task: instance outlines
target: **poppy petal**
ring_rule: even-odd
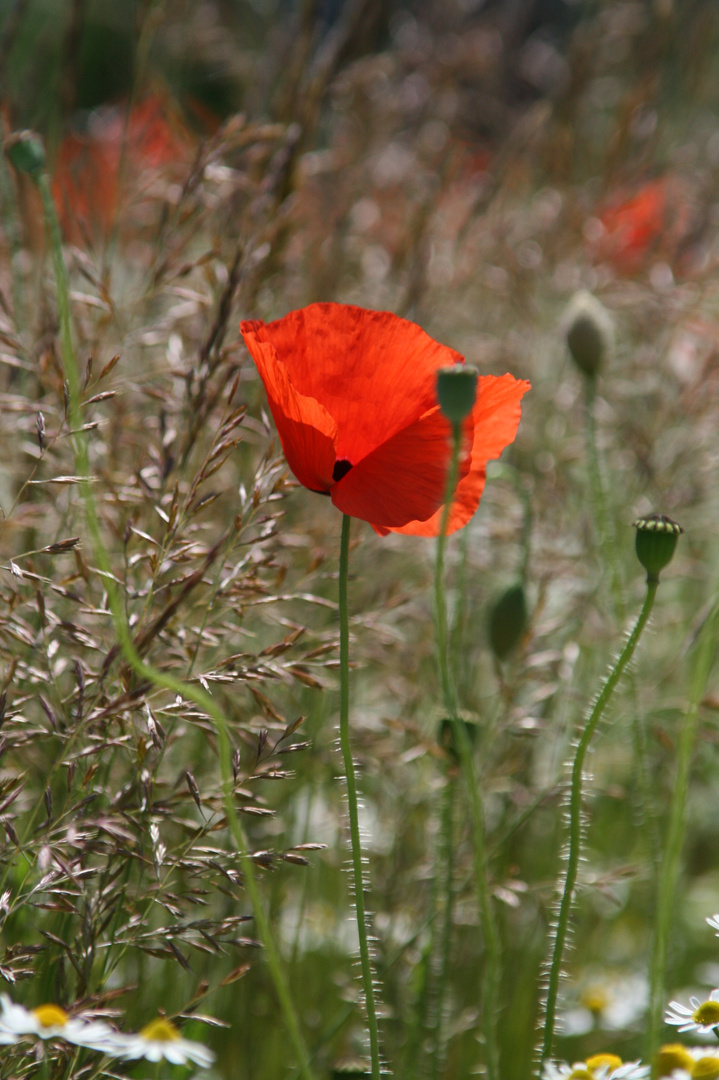
[[[466,524],[476,512],[485,483],[487,462],[500,456],[504,448],[514,440],[521,415],[521,398],[530,387],[529,383],[507,374],[503,376],[480,376],[477,400],[473,409],[474,433],[469,471],[459,481],[448,520],[447,534],[452,533]],[[430,537],[438,535],[441,527],[441,507],[429,519],[412,521],[402,526],[388,526],[376,518],[372,519],[373,528],[381,535],[386,535],[390,530],[405,534]]]
[[[333,470],[337,455],[336,451],[337,425],[324,407],[315,400],[300,393],[294,387],[284,364],[279,360],[274,345],[258,339],[256,329],[265,326],[259,322],[243,322],[241,328],[245,342],[254,360],[264,384],[269,404],[288,464],[300,483],[311,490],[328,492],[333,484]]]
[[[431,517],[443,501],[450,452],[450,425],[436,406],[420,419],[389,439],[359,462],[330,491],[333,503],[341,512],[386,528],[393,528]],[[466,474],[471,466],[468,454],[462,471]]]
[[[438,368],[464,361],[458,352],[435,341],[417,325],[391,313],[329,302],[311,304],[269,324],[260,322],[244,323],[241,328],[250,327],[256,341],[272,343],[286,368],[292,384],[298,392],[318,401],[334,419],[338,427],[337,456],[357,463],[389,439],[418,420],[436,404],[435,378]]]

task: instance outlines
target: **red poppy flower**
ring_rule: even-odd
[[[435,377],[439,368],[464,361],[457,352],[433,340],[420,327],[393,314],[333,303],[316,303],[274,322],[250,321],[241,323],[241,332],[260,373],[288,463],[299,482],[311,490],[328,494],[339,511],[369,522],[381,534],[394,531],[426,536],[438,535],[450,453],[450,425],[438,408]],[[480,377],[476,404],[464,427],[465,448],[460,467],[460,478],[449,520],[449,533],[465,525],[476,511],[484,484],[487,461],[497,457],[514,438],[520,418],[520,399],[530,385],[506,375]]]
[[[657,243],[665,227],[667,211],[667,195],[665,185],[661,180],[645,183],[632,197],[618,198],[605,208],[600,217],[604,230],[599,252],[611,261],[620,271],[631,272],[640,269],[648,254]]]
[[[132,107],[128,115],[124,106],[104,107],[93,114],[91,130],[85,134],[69,133],[61,143],[55,164],[53,188],[63,230],[74,242],[82,243],[83,233],[107,235],[114,224],[120,203],[119,170],[123,147],[127,157],[127,180],[131,185],[146,172],[155,172],[176,165],[184,166],[189,160],[192,150],[191,136],[169,98],[152,94]]]

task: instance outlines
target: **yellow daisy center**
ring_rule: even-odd
[[[63,1027],[67,1022],[69,1018],[67,1013],[57,1005],[51,1004],[46,1004],[32,1010],[32,1014],[36,1017],[42,1027],[46,1028],[53,1027]]]
[[[658,1077],[668,1077],[676,1070],[682,1069],[691,1073],[694,1062],[693,1057],[682,1044],[666,1044],[660,1048],[656,1060]]]
[[[714,1026],[719,1024],[719,1002],[713,1001],[704,1001],[695,1011],[691,1017],[696,1022],[706,1026]]]
[[[717,1080],[719,1077],[719,1057],[712,1055],[697,1059],[692,1065],[690,1071],[692,1078],[701,1078],[701,1080]]]
[[[169,1020],[162,1018],[158,1018],[153,1021],[141,1029],[140,1034],[144,1039],[161,1042],[169,1042],[179,1039],[179,1033],[176,1028]]]
[[[581,1003],[591,1012],[596,1015],[604,1011],[607,1007],[609,1003],[608,995],[600,988],[595,987],[585,991],[581,996]]]
[[[585,1062],[592,1076],[599,1069],[603,1068],[610,1072],[618,1068],[622,1065],[622,1060],[618,1055],[604,1053],[591,1056]]]

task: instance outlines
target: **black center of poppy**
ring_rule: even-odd
[[[340,481],[353,467],[352,463],[346,459],[338,459],[335,463],[333,470],[333,480],[336,482]]]

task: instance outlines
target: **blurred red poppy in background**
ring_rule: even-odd
[[[630,276],[642,272],[650,262],[661,260],[673,263],[679,247],[691,226],[692,210],[686,187],[674,177],[666,177],[645,182],[633,191],[617,191],[598,213],[599,230],[591,245],[595,259],[610,262],[618,273]]]
[[[600,244],[600,255],[610,261],[621,271],[632,272],[640,268],[661,237],[667,211],[667,195],[665,182],[659,180],[646,183],[630,197],[618,197],[601,212],[599,220],[605,229]]]
[[[129,186],[134,187],[145,174],[189,162],[194,141],[172,102],[166,95],[152,94],[133,106],[129,114],[124,106],[103,106],[92,113],[86,133],[69,133],[59,147],[54,168],[53,191],[64,234],[77,243],[89,235],[106,235],[113,226],[120,207],[120,165],[123,149],[126,156],[125,175]]]
[[[450,453],[450,425],[438,408],[435,377],[439,368],[465,361],[457,352],[433,340],[420,327],[393,314],[333,303],[316,303],[273,322],[245,321],[240,330],[261,376],[287,461],[298,480],[308,489],[329,495],[340,512],[369,522],[382,535],[392,531],[431,537],[439,532]],[[460,467],[460,478],[450,514],[448,533],[465,525],[476,511],[484,485],[487,461],[498,457],[514,439],[520,418],[520,401],[530,384],[508,375],[480,377],[476,404],[464,427],[465,448]]]

